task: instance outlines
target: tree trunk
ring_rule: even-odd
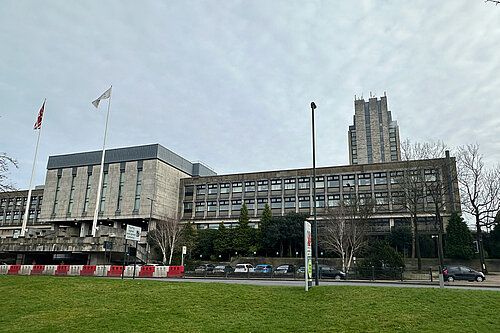
[[[413,219],[414,223],[415,239],[415,250],[417,258],[417,261],[418,271],[421,271],[422,267],[421,255],[420,250],[420,246],[418,228],[418,220],[417,216],[414,216]]]
[[[479,249],[480,259],[481,269],[484,274],[488,274],[487,268],[485,262],[484,253],[484,249],[482,239],[482,232],[479,218],[479,214],[478,213],[475,217],[476,221],[476,231],[477,229],[476,235]]]
[[[411,258],[413,258],[413,260],[416,256],[416,252],[415,247],[416,241],[415,243],[416,238],[414,224],[414,219],[412,215],[410,219],[410,224],[412,236],[411,251]]]
[[[437,203],[435,203],[436,214],[436,218],[438,222],[437,224],[438,228],[438,248],[437,250],[439,251],[438,256],[440,262],[440,266],[444,268],[444,257],[443,242],[444,228],[441,216],[440,215],[439,208]]]

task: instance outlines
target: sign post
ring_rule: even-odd
[[[137,243],[140,239],[141,233],[141,227],[126,224],[126,231],[124,249],[124,259],[122,273],[122,280],[124,276],[125,266],[125,261],[127,250],[127,240],[131,240],[136,241],[136,246],[137,248]],[[134,279],[135,277],[135,266],[134,268]]]
[[[181,266],[184,266],[184,259],[183,259],[185,254],[187,253],[187,248],[188,247],[184,246],[182,248],[181,264]]]
[[[305,273],[305,290],[308,291],[312,286],[312,253],[311,230],[311,225],[308,221],[304,221],[304,241]]]

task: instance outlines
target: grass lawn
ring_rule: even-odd
[[[218,332],[222,331],[233,332],[368,332],[387,331],[498,332],[500,328],[500,292],[444,289],[367,287],[349,286],[316,286],[306,293],[302,287],[279,287],[218,284],[165,282],[161,281],[108,279],[76,277],[24,276],[9,276],[1,275],[0,280],[0,332],[7,332],[165,332],[197,332],[201,331]]]

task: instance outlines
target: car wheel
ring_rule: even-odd
[[[483,281],[483,277],[481,276],[477,276],[476,279],[477,282],[482,282]]]
[[[335,275],[334,279],[337,280],[341,280],[341,276],[339,275]]]
[[[453,276],[449,276],[447,280],[449,282],[454,282],[455,278]]]

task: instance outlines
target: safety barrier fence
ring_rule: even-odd
[[[145,277],[161,278],[172,277],[184,277],[184,266],[136,266],[130,265],[125,267],[116,265],[0,265],[0,275],[41,275],[64,276],[94,276],[105,277],[103,276],[116,277]]]

